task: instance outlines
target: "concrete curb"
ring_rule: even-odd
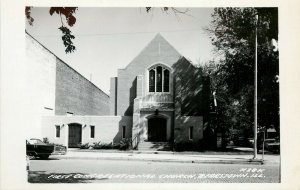
[[[164,151],[150,151],[132,150],[121,151],[115,150],[104,150],[98,149],[100,150],[91,149],[93,150],[87,149],[74,149],[72,150],[68,150],[68,152],[80,152],[99,153],[121,153],[138,154],[156,154],[175,155],[225,155],[223,154],[230,155],[253,155],[253,152],[246,151],[232,152],[224,152],[212,151],[208,153],[206,152],[189,152],[183,151],[185,152]]]
[[[247,164],[260,165],[264,164],[265,161],[259,160],[246,159],[242,160],[195,160],[187,160],[181,159],[183,160],[169,159],[163,159],[143,158],[136,158],[116,157],[78,157],[74,156],[54,157],[54,156],[51,158],[70,160],[114,160],[133,161],[141,161],[160,162],[164,162],[183,163],[196,163],[215,164]]]

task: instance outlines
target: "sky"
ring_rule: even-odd
[[[117,70],[124,68],[132,61],[153,38],[159,32],[178,52],[189,60],[194,64],[204,63],[214,58],[213,48],[208,34],[204,29],[210,25],[213,8],[192,8],[185,14],[179,14],[175,15],[173,11],[164,12],[159,8],[154,8],[150,13],[146,13],[145,8],[87,8],[79,7],[75,15],[77,21],[73,27],[69,27],[75,37],[73,41],[76,47],[76,51],[70,54],[65,54],[65,48],[61,39],[61,33],[58,29],[61,25],[60,17],[57,15],[50,16],[49,12],[49,8],[41,7],[33,7],[31,15],[34,19],[33,26],[30,26],[26,21],[26,31],[61,59],[91,81],[102,90],[108,94],[110,89],[110,77],[117,77]],[[187,8],[178,8],[183,11]]]

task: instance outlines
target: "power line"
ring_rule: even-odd
[[[158,33],[161,32],[177,32],[194,31],[201,31],[204,29],[184,29],[182,30],[162,30],[158,31],[144,32],[131,32],[115,33],[110,33],[94,34],[74,34],[72,35],[79,36],[104,36],[121,35],[125,35],[142,34]],[[53,37],[62,36],[60,35],[54,35],[56,34],[48,35],[41,35],[38,34],[34,36],[45,37]]]

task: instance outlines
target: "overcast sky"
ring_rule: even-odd
[[[146,13],[145,8],[79,8],[75,15],[77,22],[72,28],[70,28],[75,37],[74,43],[76,47],[76,52],[67,55],[61,39],[61,32],[57,29],[62,25],[58,15],[49,16],[49,8],[42,8],[34,7],[32,10],[32,16],[34,19],[33,27],[26,23],[26,30],[34,37],[46,47],[64,61],[88,79],[91,78],[92,82],[109,95],[110,77],[117,77],[117,69],[124,68],[134,57],[138,55],[145,46],[159,33],[168,41],[172,44],[175,49],[194,64],[207,61],[213,58],[213,49],[208,34],[202,29],[209,25],[213,9],[205,8],[190,9],[187,15],[180,15],[175,16],[173,12],[166,13],[157,7],[150,13]],[[179,10],[186,10],[182,8]]]

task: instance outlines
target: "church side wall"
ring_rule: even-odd
[[[174,140],[175,144],[178,143],[189,143],[196,144],[200,142],[203,138],[203,117],[201,116],[180,116],[182,117],[177,117],[175,120],[175,124],[174,135],[175,139]],[[190,139],[189,134],[190,127],[193,127],[193,139]]]
[[[202,74],[200,69],[196,68],[192,65],[185,59],[181,59],[173,66],[174,72],[174,99],[175,111],[174,109],[175,117],[174,140],[174,145],[176,150],[198,150],[202,148],[203,142],[203,128],[204,124],[207,120],[209,112],[209,84],[206,79]],[[193,138],[190,140],[190,128],[192,127]]]
[[[71,112],[75,115],[110,115],[109,106],[109,96],[69,66],[57,58],[56,61],[56,88],[55,115],[66,115],[67,112]]]

